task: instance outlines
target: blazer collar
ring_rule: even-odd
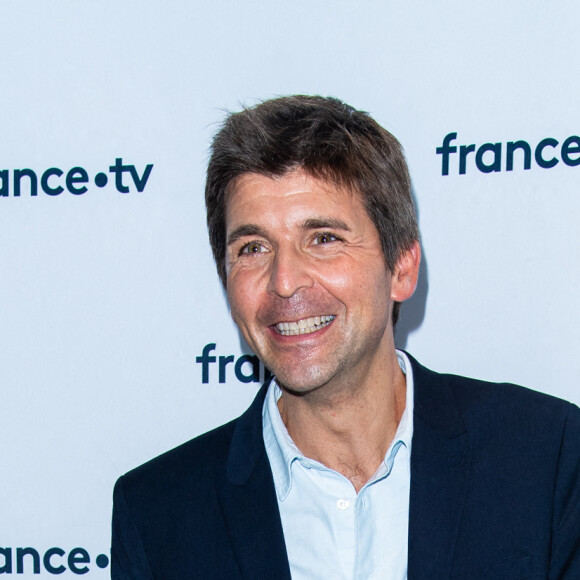
[[[414,416],[419,418],[431,429],[446,438],[451,439],[460,435],[466,431],[462,415],[457,405],[449,384],[450,375],[444,375],[434,372],[419,364],[415,358],[405,352],[412,365],[415,384]]]
[[[232,440],[227,467],[227,480],[234,485],[244,485],[249,479],[252,473],[266,452],[263,440],[262,411],[266,394],[273,377],[272,377],[263,384],[251,405],[238,419]]]
[[[471,457],[471,441],[452,391],[449,376],[437,374],[423,367],[410,356],[413,367],[415,386],[414,430],[411,458],[411,485],[410,496],[408,574],[408,580],[443,580],[450,577],[456,544],[469,477]]]
[[[230,541],[240,572],[240,577],[249,580],[269,580],[273,578],[281,580],[290,580],[290,571],[275,489],[271,470],[266,453],[262,433],[262,406],[270,381],[267,381],[262,387],[248,410],[237,420],[232,439],[226,469],[226,476],[223,484],[219,485],[217,491]]]

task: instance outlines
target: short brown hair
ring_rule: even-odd
[[[402,149],[397,139],[377,123],[368,113],[357,110],[336,98],[315,96],[295,95],[272,99],[228,116],[213,141],[208,167],[205,194],[209,237],[220,280],[226,286],[226,225],[225,220],[228,188],[240,175],[254,173],[270,177],[278,177],[299,168],[311,176],[347,189],[360,195],[369,216],[378,230],[386,265],[391,272],[402,252],[408,249],[420,238],[411,193],[410,178]],[[393,311],[393,324],[398,316],[399,304],[395,304]]]

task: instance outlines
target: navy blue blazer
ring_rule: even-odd
[[[431,372],[412,359],[415,388],[414,428],[411,461],[408,580],[501,580],[580,579],[580,410],[570,403],[513,385],[489,383]],[[263,442],[261,412],[266,389],[265,384],[248,410],[240,418],[180,446],[121,477],[115,486],[112,546],[112,580],[252,579],[277,580],[291,579],[272,475]]]

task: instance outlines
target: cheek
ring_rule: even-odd
[[[319,280],[329,290],[333,289],[347,297],[348,295],[355,296],[365,295],[371,301],[376,293],[384,297],[390,294],[390,278],[383,261],[379,258],[375,260],[360,261],[352,260],[325,264],[317,272]]]
[[[246,325],[250,320],[255,310],[256,292],[251,289],[255,287],[252,284],[244,283],[244,277],[242,273],[237,273],[227,278],[227,295],[232,317],[235,322],[240,326]]]
[[[320,280],[325,289],[329,292],[345,306],[350,315],[360,320],[361,324],[370,317],[381,321],[387,316],[390,309],[390,276],[383,263],[383,261],[377,264],[355,265],[350,267],[338,268],[325,272],[324,280]]]

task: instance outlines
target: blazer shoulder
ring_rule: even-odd
[[[577,406],[560,398],[519,385],[510,383],[498,383],[452,375],[444,375],[458,403],[466,413],[473,412],[474,408],[485,414],[492,413],[499,417],[526,417],[526,423],[540,420],[558,424],[562,423],[570,414],[575,415],[579,410]]]
[[[191,489],[192,485],[197,486],[209,480],[214,480],[224,476],[232,438],[238,419],[232,421],[196,437],[158,456],[131,470],[119,478],[116,486],[122,485],[128,493],[141,492],[155,493],[156,489],[161,494],[170,486],[173,490],[184,485]]]
[[[122,488],[128,493],[148,497],[154,494],[164,496],[170,489],[172,495],[201,491],[232,479],[232,470],[240,473],[251,471],[265,452],[263,448],[261,417],[263,401],[269,385],[268,380],[257,394],[249,408],[239,417],[223,425],[205,433],[165,453],[130,471],[118,480],[117,487]]]
[[[417,412],[431,422],[433,413],[446,418],[450,415],[460,418],[467,428],[477,425],[491,429],[507,430],[516,429],[522,432],[546,429],[553,434],[563,429],[568,421],[577,422],[580,411],[577,406],[565,400],[518,385],[510,383],[497,383],[451,374],[438,373],[424,367],[412,359],[415,384],[415,396]]]

